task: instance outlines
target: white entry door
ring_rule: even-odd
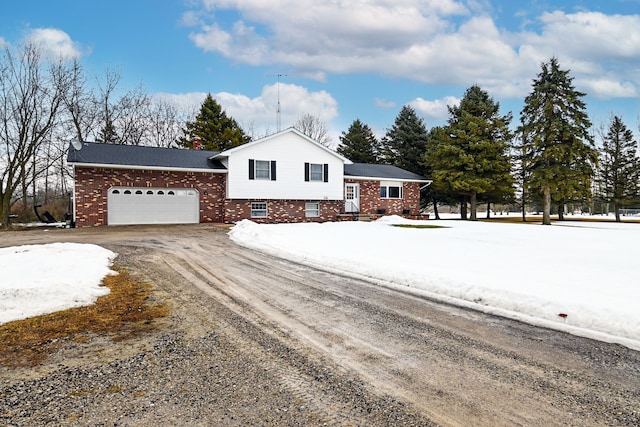
[[[107,200],[108,214],[108,225],[143,224],[180,224],[199,223],[199,193],[196,189],[184,188],[112,187],[109,191]]]
[[[360,211],[360,203],[359,184],[349,183],[345,183],[345,213],[355,213]]]

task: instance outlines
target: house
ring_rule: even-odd
[[[79,142],[70,144],[67,161],[74,171],[73,218],[77,227],[108,225],[192,223],[230,223],[245,219],[261,222],[333,221],[351,219],[363,214],[401,214],[418,215],[420,206],[420,187],[431,183],[426,178],[393,166],[385,165],[356,164],[291,128],[270,136],[221,152]]]

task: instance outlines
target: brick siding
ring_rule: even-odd
[[[198,190],[200,199],[200,223],[232,223],[245,219],[265,223],[320,222],[344,220],[344,200],[226,200],[226,175],[217,173],[160,171],[75,167],[75,181],[76,227],[83,227],[107,225],[107,197],[109,189],[115,186],[169,188],[192,188]],[[380,182],[373,180],[352,180],[348,179],[344,182],[360,184],[360,214],[376,214],[383,210],[388,214],[402,215],[405,211],[410,215],[418,215],[420,210],[419,183],[404,183],[403,189],[404,199],[380,199]],[[268,218],[251,218],[251,202],[268,202]],[[306,202],[318,202],[320,206],[320,217],[305,217],[305,206]]]
[[[226,191],[226,175],[217,173],[162,171],[75,167],[75,177],[76,227],[98,226],[107,225],[107,199],[108,191],[111,187],[118,186],[168,188],[192,188],[198,190],[200,194],[200,223],[224,222],[224,202]]]
[[[360,213],[373,215],[384,211],[385,214],[389,214],[402,215],[406,210],[411,215],[418,215],[420,210],[420,183],[414,182],[405,182],[403,185],[403,199],[380,198],[380,181],[368,180],[359,180],[345,179],[345,182],[359,184],[360,190]]]
[[[246,218],[258,223],[282,223],[305,222],[320,222],[335,221],[343,210],[344,205],[344,201],[308,200],[242,200],[232,199],[225,202],[225,222],[230,223],[236,222]],[[260,202],[267,203],[267,218],[251,218],[251,202]],[[320,211],[320,217],[306,217],[305,212],[305,204],[310,202],[319,203]]]

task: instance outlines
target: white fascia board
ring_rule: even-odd
[[[379,181],[386,181],[407,182],[428,183],[428,184],[432,183],[432,180],[407,179],[394,178],[380,177],[372,177],[356,176],[352,176],[344,175],[344,179],[362,180]]]
[[[97,168],[116,169],[146,170],[164,171],[187,172],[221,173],[227,174],[227,170],[213,169],[187,168],[168,167],[152,166],[125,165],[115,164],[80,163],[73,162],[68,162],[68,164],[77,167]]]
[[[292,127],[276,133],[256,140],[224,151],[210,157],[210,159],[218,159],[222,157],[227,157],[231,154],[237,151],[242,150],[261,143],[266,142],[287,133],[293,133],[313,144],[336,157],[337,157],[345,164],[353,164],[353,162],[340,154],[319,143],[296,129]]]

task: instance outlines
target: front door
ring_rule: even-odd
[[[360,203],[359,184],[349,183],[345,183],[345,213],[356,213],[360,211]]]

